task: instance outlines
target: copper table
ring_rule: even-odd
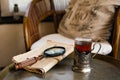
[[[86,74],[73,72],[71,68],[72,68],[73,63],[73,59],[69,58],[66,58],[59,63],[55,66],[49,71],[46,73],[44,77],[39,74],[32,73],[24,70],[11,70],[12,65],[11,65],[7,67],[3,70],[0,73],[0,80],[120,80],[120,61],[114,59],[108,56],[96,55],[95,59],[92,60],[92,65],[91,63],[92,68],[91,72]]]

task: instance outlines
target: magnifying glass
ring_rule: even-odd
[[[43,55],[41,55],[37,57],[29,58],[26,60],[22,62],[18,63],[15,64],[15,69],[20,69],[31,65],[35,63],[39,60],[45,57],[55,57],[63,55],[65,52],[66,51],[64,47],[60,46],[53,46],[55,47],[51,47],[45,50],[44,49]]]
[[[47,57],[54,57],[62,55],[65,53],[65,48],[60,46],[57,46],[49,48],[44,51],[44,55]]]

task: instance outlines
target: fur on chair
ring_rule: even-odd
[[[112,26],[111,24],[113,23],[113,19],[115,11],[115,6],[120,5],[120,0],[71,0],[71,1],[66,10],[66,13],[61,22],[59,26],[58,32],[65,36],[70,37],[68,38],[83,37],[89,37],[93,39],[95,41],[103,41],[108,40],[111,34],[111,30]]]

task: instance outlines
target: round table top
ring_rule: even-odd
[[[25,70],[10,70],[11,66],[6,67],[5,69],[1,71],[0,76],[0,80],[120,80],[120,61],[114,59],[108,56],[96,55],[95,59],[93,59],[91,65],[92,69],[90,73],[77,73],[72,71],[73,59],[71,58],[66,58],[53,67],[50,71],[47,72],[44,76],[39,74],[29,72]]]

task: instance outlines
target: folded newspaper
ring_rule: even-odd
[[[60,61],[66,57],[73,52],[74,48],[74,45],[71,45],[62,43],[56,42],[49,40],[44,44],[44,45],[39,47],[35,49],[22,54],[20,54],[16,56],[15,55],[12,59],[13,62],[17,64],[23,62],[28,60],[26,59],[31,59],[37,57],[41,55],[43,55],[44,50],[46,50],[46,49],[51,47],[58,46],[64,47],[66,51],[65,52],[64,54],[56,57],[44,57],[41,59],[37,60],[34,64],[24,67],[23,68],[31,72],[34,72],[42,74],[46,73],[48,71]]]

